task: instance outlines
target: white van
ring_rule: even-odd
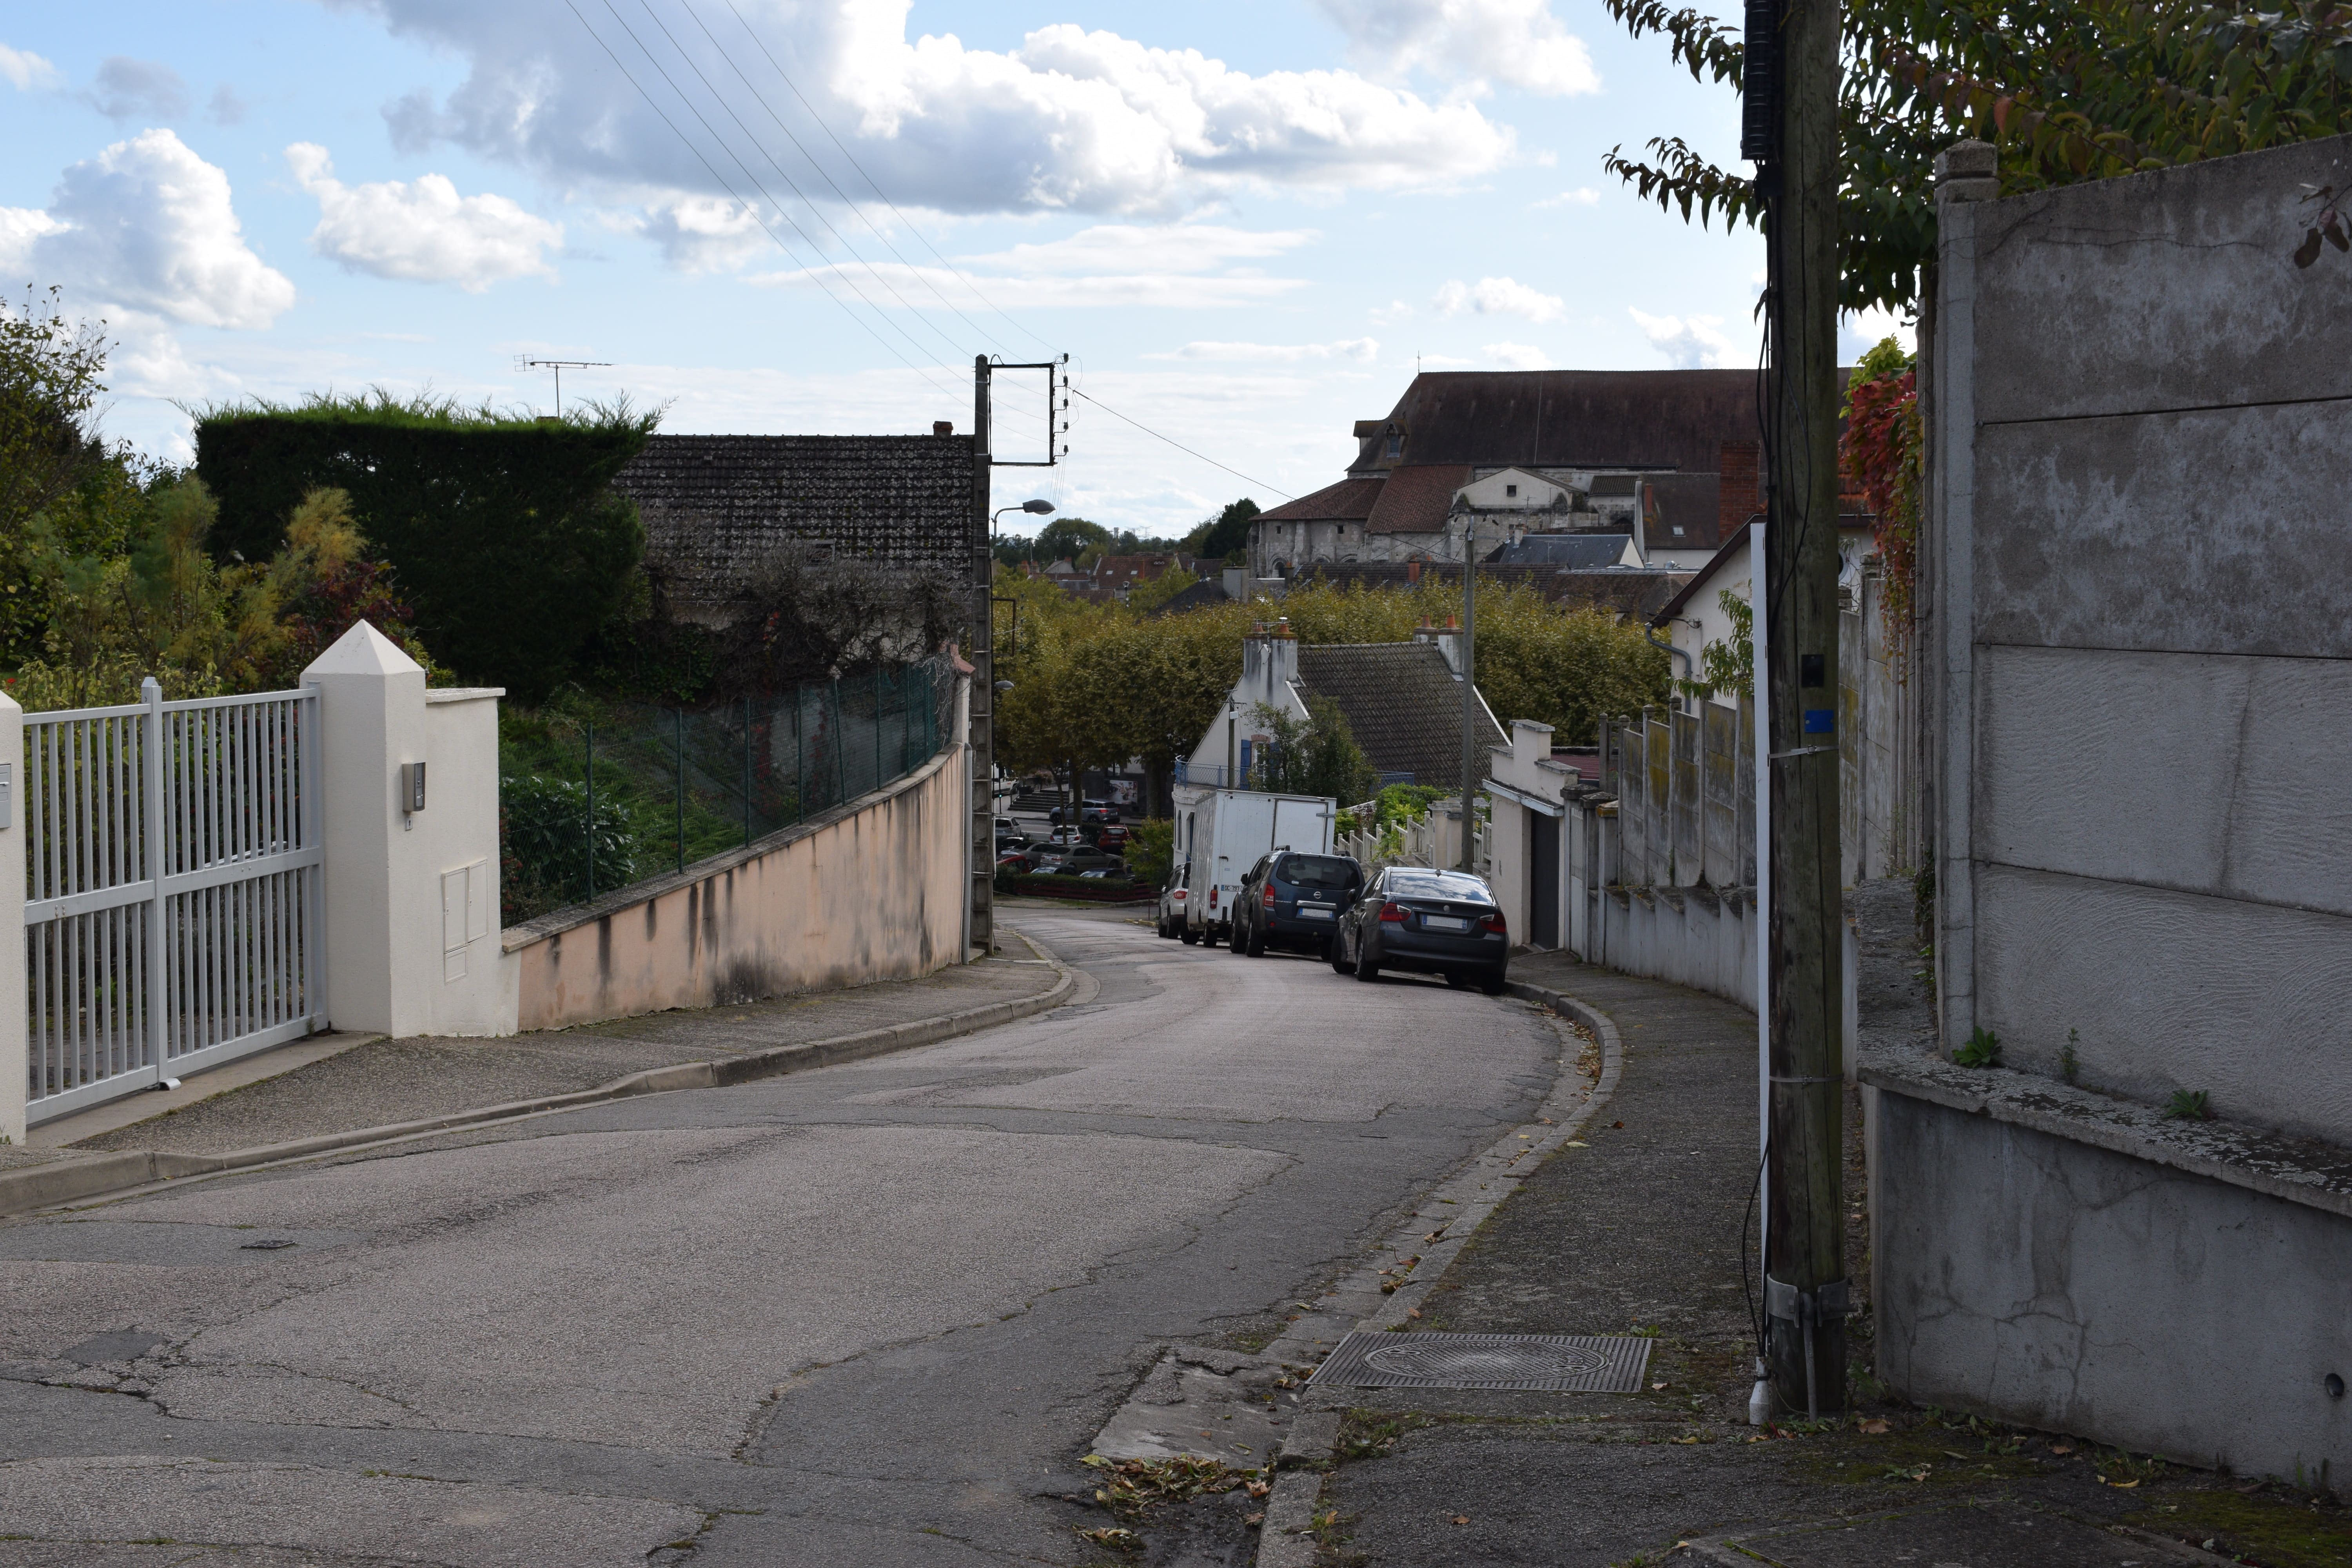
[[[1261,856],[1278,848],[1321,854],[1331,854],[1338,802],[1332,798],[1180,785],[1176,789],[1173,859],[1187,869],[1183,941],[1224,941],[1240,880]]]

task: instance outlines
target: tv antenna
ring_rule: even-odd
[[[608,367],[612,362],[592,362],[531,358],[519,353],[515,356],[514,368],[520,372],[549,367],[554,374],[555,394],[555,417],[561,419],[561,371],[564,368],[596,368]]]

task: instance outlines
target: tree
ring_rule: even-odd
[[[1221,558],[1233,564],[1245,564],[1250,523],[1261,511],[1254,500],[1244,498],[1226,505],[1215,518],[1205,520],[1186,535],[1181,546],[1188,553],[1205,558]]]
[[[218,509],[202,481],[186,479],[146,497],[131,550],[103,554],[72,554],[37,527],[32,568],[45,592],[47,626],[43,656],[25,662],[11,692],[30,710],[135,702],[142,679],[153,675],[170,700],[289,689],[317,653],[364,616],[433,673],[433,662],[407,628],[409,612],[351,520],[348,498],[334,490],[313,491],[286,524],[286,544],[267,563],[222,565],[206,548]]]
[[[1202,580],[1194,574],[1180,568],[1171,567],[1158,577],[1135,583],[1129,589],[1127,601],[1129,608],[1140,612],[1155,611]]]
[[[1933,155],[1958,138],[1976,136],[1997,145],[2002,194],[2045,188],[2335,134],[2352,127],[2352,10],[2326,0],[2303,0],[2273,12],[2179,0],[1853,0],[1843,13],[1842,293],[1846,309],[1911,306],[1936,247]],[[1603,166],[1663,207],[1752,224],[1761,216],[1750,181],[1707,161],[1679,137],[1653,139],[1644,163],[1612,150]],[[1664,0],[1603,0],[1631,35],[1664,34],[1673,58],[1700,79],[1741,89],[1744,55],[1737,32],[1695,9],[1673,10]]]
[[[1109,530],[1083,518],[1072,516],[1055,518],[1043,527],[1035,537],[1033,559],[1047,562],[1068,559],[1076,563],[1090,550],[1099,555],[1111,540]]]
[[[1354,737],[1343,711],[1333,700],[1319,697],[1309,699],[1306,719],[1261,704],[1255,708],[1252,721],[1265,730],[1269,739],[1253,770],[1252,787],[1272,793],[1329,796],[1344,806],[1370,797],[1378,777]]]

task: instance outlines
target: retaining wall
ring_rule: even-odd
[[[962,959],[968,804],[967,748],[952,742],[917,771],[877,791],[735,851],[625,889],[597,904],[556,913],[507,931],[502,941],[519,994],[519,1027],[528,1030],[926,974]]]

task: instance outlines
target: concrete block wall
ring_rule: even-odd
[[[2306,271],[2290,260],[2310,216],[2303,191],[2352,181],[2352,140],[2338,138],[1995,202],[1947,201],[1930,412],[1937,463],[1929,506],[1937,690],[1940,1021],[1948,1045],[1980,1026],[2000,1034],[2011,1061],[2051,1071],[2071,1032],[2085,1078],[2142,1099],[2201,1089],[2221,1115],[2300,1133],[2342,1137],[2352,1129],[2352,1017],[2330,1004],[2352,978],[2352,570],[2342,499],[2352,485],[2352,362],[2335,350],[2352,275],[2333,250]]]

